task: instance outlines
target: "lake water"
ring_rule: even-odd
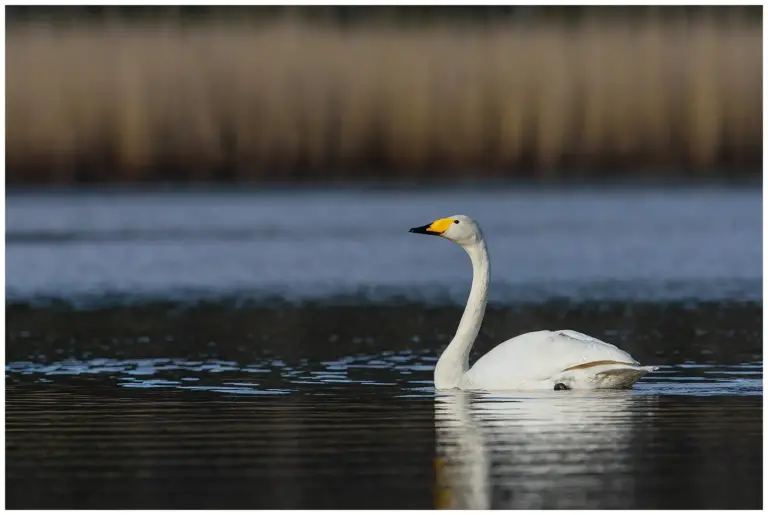
[[[760,188],[605,188],[539,189],[520,187],[431,191],[349,188],[316,191],[232,190],[171,192],[110,190],[10,192],[6,204],[6,507],[10,508],[762,508],[762,210]],[[467,257],[450,242],[408,234],[408,228],[459,212],[473,216],[483,225],[492,259],[491,302],[472,359],[508,337],[543,328],[572,328],[615,343],[644,363],[661,365],[628,392],[533,392],[434,393],[431,369],[456,327],[472,278]]]

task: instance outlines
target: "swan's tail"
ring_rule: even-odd
[[[582,365],[568,369],[555,378],[555,386],[562,384],[564,389],[622,389],[629,388],[646,374],[659,368],[654,366],[642,366],[636,364],[613,362],[593,362],[586,366]]]
[[[613,368],[601,371],[595,374],[594,381],[598,384],[597,388],[611,388],[616,389],[632,387],[638,380],[648,373],[659,369],[655,366],[628,366]]]

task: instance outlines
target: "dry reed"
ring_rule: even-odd
[[[698,18],[690,21],[588,22],[575,26],[502,24],[483,28],[432,27],[419,30],[376,28],[344,31],[293,23],[256,28],[245,25],[212,25],[186,29],[174,25],[130,26],[120,24],[63,28],[30,24],[8,30],[6,38],[6,169],[8,182],[40,182],[166,180],[285,180],[298,178],[371,177],[419,178],[451,175],[513,177],[534,173],[542,177],[597,170],[682,168],[701,175],[713,169],[759,168],[762,154],[762,25]]]

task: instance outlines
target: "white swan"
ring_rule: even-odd
[[[482,231],[475,221],[463,214],[437,220],[427,225],[410,229],[410,232],[440,236],[459,244],[469,254],[473,268],[473,280],[467,304],[454,337],[438,361],[434,373],[435,389],[490,390],[538,389],[568,390],[573,389],[629,388],[644,375],[658,367],[642,366],[627,353],[608,343],[572,330],[538,331],[524,334],[503,342],[483,356],[470,369],[468,361],[470,350],[478,334],[484,315],[490,278],[490,266],[488,253]]]

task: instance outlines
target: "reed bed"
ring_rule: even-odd
[[[535,177],[551,178],[601,174],[686,172],[693,176],[758,170],[762,159],[762,24],[700,17],[693,20],[589,21],[571,25],[503,23],[486,26],[435,26],[409,30],[373,26],[343,30],[292,22],[260,26],[212,23],[191,28],[165,23],[139,26],[118,23],[61,27],[35,23],[9,28],[6,38],[6,170],[9,183],[65,183],[82,181],[271,180],[349,178]]]

